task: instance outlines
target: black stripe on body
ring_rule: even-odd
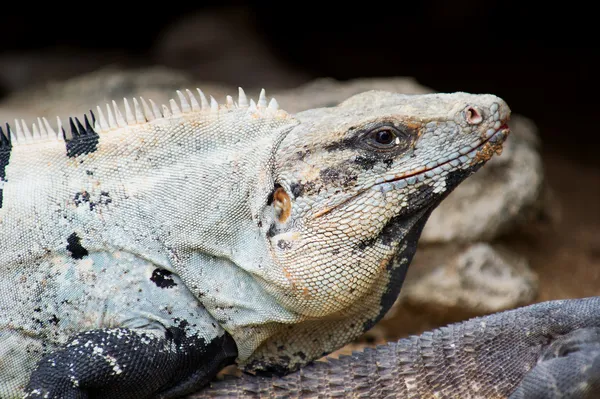
[[[10,156],[12,147],[10,136],[10,126],[6,123],[6,134],[0,126],[0,208],[2,207],[3,201],[3,185],[6,180],[6,176],[5,171],[6,167],[9,163]]]
[[[84,115],[84,126],[78,119],[73,117],[69,118],[71,133],[71,139],[68,138],[64,130],[63,131],[63,137],[65,138],[66,144],[67,156],[71,158],[91,153],[96,151],[99,140],[99,136],[97,132],[95,132],[92,126],[89,122],[87,115]],[[94,114],[90,111],[93,122],[95,120]]]

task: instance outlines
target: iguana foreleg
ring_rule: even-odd
[[[237,355],[235,344],[228,334],[207,344],[205,340],[197,336],[188,337],[181,328],[170,327],[163,338],[150,333],[123,328],[93,330],[76,335],[64,348],[43,358],[38,367],[32,374],[26,393],[26,398],[56,398],[71,399],[88,398],[90,390],[94,392],[93,397],[98,397],[99,389],[102,397],[119,399],[144,397],[156,392],[168,393],[167,397],[188,393],[208,382],[224,366],[231,363]]]

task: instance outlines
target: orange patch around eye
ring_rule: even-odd
[[[279,217],[279,222],[285,222],[289,217],[291,213],[291,200],[289,196],[284,189],[280,187],[275,192],[273,196],[273,206],[280,212]]]

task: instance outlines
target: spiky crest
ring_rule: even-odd
[[[3,130],[1,126],[0,127],[0,149],[5,148],[7,148],[11,146],[11,142],[10,127],[8,123],[6,125],[6,134]]]
[[[114,100],[106,104],[106,114],[100,106],[96,106],[96,114],[90,109],[91,124],[88,115],[84,115],[84,124],[76,117],[69,117],[70,132],[64,129],[61,119],[57,116],[56,131],[45,118],[37,118],[37,123],[32,123],[31,131],[23,119],[19,120],[15,119],[15,129],[6,124],[6,133],[0,127],[0,146],[28,144],[46,141],[57,141],[68,142],[75,137],[106,132],[143,124],[158,120],[181,117],[186,114],[195,113],[214,115],[236,109],[247,109],[247,113],[257,117],[271,117],[284,118],[289,115],[279,108],[278,102],[273,97],[268,103],[265,90],[261,89],[257,103],[247,97],[243,89],[239,86],[237,104],[231,96],[227,95],[225,103],[219,104],[215,98],[210,95],[208,100],[206,96],[200,89],[197,89],[200,102],[190,89],[184,89],[187,96],[180,90],[176,91],[178,101],[170,98],[168,106],[163,103],[160,107],[150,99],[146,100],[142,97],[129,99],[123,98],[123,111]]]

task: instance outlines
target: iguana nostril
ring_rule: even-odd
[[[473,106],[469,106],[465,111],[465,116],[467,123],[472,124],[478,124],[482,122],[483,118],[479,110]]]

